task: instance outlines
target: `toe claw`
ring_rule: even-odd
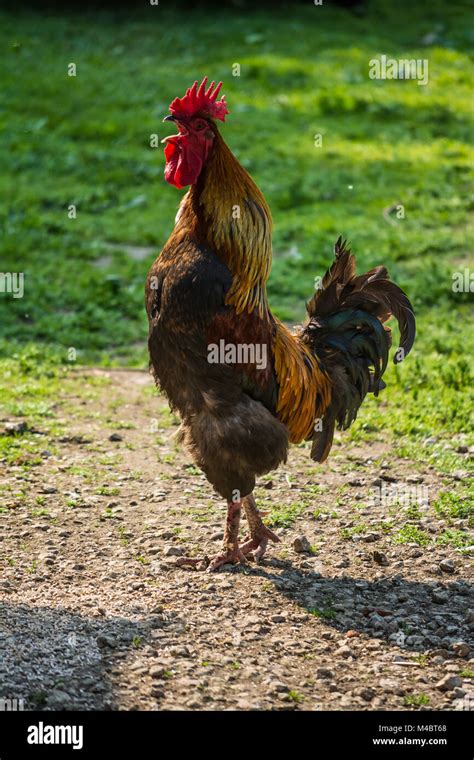
[[[218,555],[212,560],[207,568],[207,572],[209,573],[213,572],[223,565],[226,564],[241,564],[246,565],[247,561],[245,556],[239,547],[228,550],[225,553]]]
[[[268,538],[263,538],[260,542],[254,556],[257,563],[259,563],[263,556],[266,550],[268,543]]]
[[[175,563],[177,567],[182,567],[194,569],[198,570],[202,570],[206,569],[210,562],[209,558],[206,556],[202,558],[182,557],[177,558],[176,563]]]

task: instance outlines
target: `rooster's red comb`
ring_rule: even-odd
[[[198,83],[196,80],[192,87],[188,88],[183,98],[175,98],[170,105],[169,109],[173,116],[190,116],[200,111],[216,119],[225,120],[225,115],[229,113],[225,100],[224,94],[218,102],[216,99],[222,85],[221,81],[214,87],[215,83],[213,80],[206,91],[207,77],[205,77],[200,85],[198,90]]]

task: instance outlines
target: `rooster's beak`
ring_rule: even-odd
[[[164,122],[171,121],[176,121],[175,117],[172,115],[168,115],[164,117],[162,121]]]

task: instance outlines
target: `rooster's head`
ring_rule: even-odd
[[[176,122],[178,134],[165,137],[163,141],[166,145],[165,150],[166,165],[164,174],[166,181],[180,189],[185,186],[195,184],[204,166],[214,142],[217,128],[214,119],[224,120],[228,111],[224,96],[217,102],[217,97],[223,82],[218,83],[212,82],[206,91],[207,77],[205,77],[199,87],[197,81],[187,90],[183,98],[175,98],[169,106],[170,114],[162,120]]]

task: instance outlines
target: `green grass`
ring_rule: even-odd
[[[341,537],[345,539],[350,539],[354,536],[368,532],[368,525],[362,522],[348,528],[342,528],[340,531]]]
[[[430,697],[422,692],[421,694],[417,694],[405,695],[403,702],[404,701],[405,706],[417,707],[430,704]]]
[[[304,696],[297,691],[295,690],[290,690],[287,695],[289,700],[295,703],[300,703],[304,701]]]
[[[405,524],[398,532],[394,539],[394,543],[404,544],[405,543],[414,543],[420,546],[427,546],[430,542],[430,536],[423,530],[413,525]]]
[[[459,518],[466,518],[470,520],[474,520],[474,485],[464,486],[460,493],[446,492],[442,492],[434,504],[434,509],[441,517],[454,519]]]
[[[302,501],[294,502],[288,505],[272,505],[268,515],[268,523],[273,527],[282,527],[286,528],[291,527],[299,516],[306,510],[310,503],[309,501],[304,500]]]
[[[326,607],[328,608],[320,609],[316,608],[312,608],[308,610],[310,614],[314,616],[319,618],[331,620],[335,618],[337,614],[336,610],[335,610],[330,607]]]
[[[165,136],[170,129],[161,123],[171,99],[204,74],[223,81],[231,113],[221,133],[264,192],[274,215],[274,262],[269,284],[270,303],[277,316],[293,323],[301,319],[315,279],[331,263],[333,243],[340,233],[351,240],[360,272],[382,262],[413,301],[417,313],[418,335],[412,355],[398,368],[391,364],[385,376],[388,387],[378,399],[368,398],[347,437],[365,443],[389,437],[397,454],[421,466],[432,463],[439,472],[470,469],[473,463],[456,452],[456,444],[474,442],[468,435],[474,388],[470,359],[474,352],[470,292],[453,292],[453,274],[474,266],[468,252],[470,197],[472,68],[469,52],[472,43],[469,6],[460,0],[412,3],[368,0],[357,15],[330,4],[280,7],[207,13],[201,8],[187,8],[185,15],[163,6],[138,10],[54,15],[0,11],[2,105],[0,109],[0,258],[2,271],[25,273],[24,298],[0,293],[0,415],[25,417],[53,436],[54,410],[70,367],[95,362],[146,365],[146,321],[143,306],[143,287],[146,271],[170,234],[181,193],[163,182],[163,150],[150,148],[150,135]],[[414,81],[375,81],[368,78],[368,61],[382,53],[395,58],[428,58],[429,84],[421,87]],[[0,437],[0,458],[27,469],[41,462],[40,453],[51,442],[27,432],[19,437]],[[448,519],[465,513],[464,497],[456,484],[455,496],[441,496],[436,508]],[[294,505],[272,513],[273,525],[290,525],[302,507]],[[397,201],[405,207],[405,218],[387,222],[382,211]],[[80,396],[93,395],[97,377],[80,385]],[[169,428],[174,418],[162,414],[158,427]],[[77,64],[77,77],[67,77],[67,63]],[[231,65],[238,60],[242,76],[232,77]],[[69,205],[76,205],[77,218],[68,218]],[[423,38],[435,29],[434,39],[427,45]],[[322,134],[322,147],[315,147],[315,134]]]
[[[459,549],[462,549],[473,542],[472,534],[466,533],[456,529],[446,528],[437,538],[436,542],[441,545],[445,545],[452,546]]]

